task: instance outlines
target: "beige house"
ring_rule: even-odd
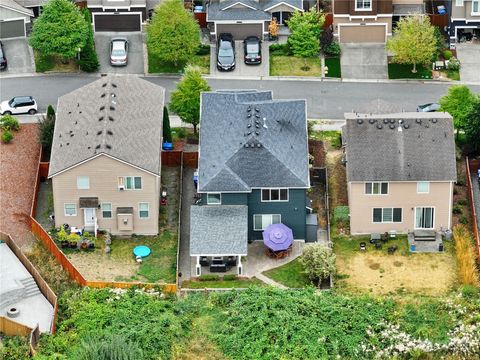
[[[452,224],[452,215],[453,186],[456,181],[456,166],[453,121],[448,113],[405,113],[382,115],[368,115],[353,113],[345,114],[346,122],[342,134],[344,146],[347,176],[351,234],[382,233],[392,231],[404,233],[420,230],[443,230],[450,229]]]
[[[54,203],[55,223],[56,227],[66,224],[94,233],[99,229],[106,230],[115,235],[145,234],[154,235],[158,233],[158,221],[160,190],[162,126],[165,89],[133,76],[109,77],[102,78],[59,98],[49,174],[52,180]]]

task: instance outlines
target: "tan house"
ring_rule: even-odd
[[[450,35],[450,43],[454,44],[458,42],[470,42],[473,40],[478,43],[480,40],[480,0],[453,0],[451,3],[451,12],[449,33]]]
[[[353,113],[345,114],[346,124],[343,128],[342,135],[344,145],[350,215],[350,228],[352,234],[382,233],[392,231],[407,233],[418,230],[443,230],[450,229],[452,224],[452,215],[453,186],[457,179],[453,122],[450,115],[446,113],[405,113],[382,115],[368,115]]]
[[[55,223],[56,227],[66,224],[92,232],[98,229],[106,230],[115,235],[145,234],[154,235],[158,233],[158,221],[160,190],[162,126],[165,89],[135,76],[109,76],[100,79],[59,98],[49,173],[53,188]]]

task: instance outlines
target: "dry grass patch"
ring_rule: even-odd
[[[457,263],[458,277],[461,284],[466,285],[479,286],[479,278],[475,263],[475,249],[473,243],[473,239],[470,233],[464,225],[456,225],[453,229],[453,233]]]

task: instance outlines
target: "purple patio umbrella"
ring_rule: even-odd
[[[293,233],[290,228],[283,224],[279,223],[280,224],[272,224],[267,227],[263,232],[263,236],[264,244],[273,251],[279,251],[286,250],[292,245],[293,241]]]

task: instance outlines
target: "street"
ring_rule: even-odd
[[[437,101],[441,96],[445,95],[450,84],[395,83],[343,82],[326,82],[302,80],[251,80],[207,79],[213,89],[253,89],[272,90],[276,99],[307,99],[308,117],[318,119],[342,119],[344,112],[386,113],[416,110],[417,105]],[[9,99],[14,96],[25,95],[32,95],[37,101],[39,105],[39,112],[44,112],[49,104],[56,106],[58,97],[97,79],[97,76],[73,75],[44,76],[9,78],[0,78],[0,96],[1,100]],[[167,89],[167,101],[169,101],[169,93],[174,89],[179,78],[167,77],[147,77],[146,79]],[[475,93],[480,92],[480,86],[469,86]]]

